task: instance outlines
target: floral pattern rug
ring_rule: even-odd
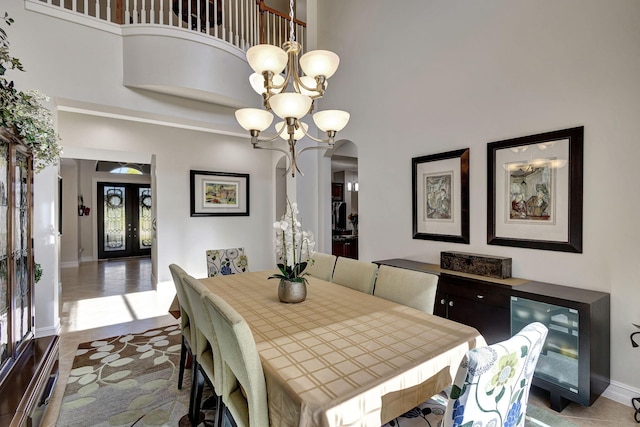
[[[80,344],[76,353],[64,395],[57,424],[61,427],[112,426],[177,426],[188,411],[188,406],[191,370],[186,371],[182,390],[177,389],[181,340],[181,332],[178,324],[167,327]]]

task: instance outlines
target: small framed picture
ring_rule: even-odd
[[[460,150],[412,158],[413,216],[413,238],[461,243],[469,244],[469,148]]]
[[[489,143],[487,155],[488,161],[488,195],[487,244],[579,253],[582,251],[583,189],[583,126]]]
[[[190,184],[191,206],[190,213],[191,217],[206,216],[249,216],[249,174],[245,174],[222,172],[215,172],[190,170]]]

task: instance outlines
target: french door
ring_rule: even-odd
[[[110,258],[150,255],[152,239],[151,190],[149,184],[113,183],[99,182],[97,190],[98,198],[98,210],[97,214],[98,228],[98,255],[99,259]]]

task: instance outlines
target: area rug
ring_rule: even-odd
[[[181,426],[190,425],[187,418],[191,378],[191,371],[186,369],[182,390],[177,389],[181,338],[181,332],[178,324],[134,334],[130,334],[84,343],[78,346],[66,387],[57,423],[59,427]],[[386,424],[392,427],[411,427],[416,426],[435,427],[441,424],[447,397],[439,395]],[[543,409],[529,404],[527,411],[526,427],[577,427],[572,422]],[[204,411],[201,415],[202,425],[209,425],[205,420],[213,420],[214,411]],[[209,393],[205,390],[205,399]]]
[[[178,426],[188,412],[190,381],[191,371],[186,371],[182,390],[177,389],[181,340],[180,326],[175,325],[167,327],[80,344],[77,349],[63,399],[57,423],[59,427],[114,426]]]
[[[438,427],[442,425],[442,420],[447,402],[447,396],[442,394],[434,397],[416,407],[388,423],[384,427]],[[525,420],[525,427],[577,427],[575,424],[553,413],[533,405],[528,405]]]

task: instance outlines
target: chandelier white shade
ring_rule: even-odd
[[[282,49],[276,46],[267,44],[260,44],[250,48],[247,52],[246,56],[249,64],[254,71],[260,75],[267,71],[277,74],[281,73],[287,65],[288,57],[287,53]]]
[[[299,119],[306,115],[309,111],[311,107],[312,99],[308,96],[297,93],[282,93],[274,95],[270,99],[270,104],[273,111],[277,116],[283,119],[291,117]]]
[[[314,122],[319,129],[325,132],[337,132],[342,130],[348,123],[350,116],[348,112],[340,110],[326,110],[315,113],[313,117]]]
[[[250,83],[254,91],[260,95],[264,94],[267,90],[264,85],[264,77],[260,74],[256,73],[252,73],[249,78]],[[282,86],[284,82],[284,78],[281,74],[277,74],[273,76],[273,81],[274,85],[278,86]],[[278,89],[273,89],[273,93],[280,93],[282,90],[282,88]]]
[[[270,126],[273,120],[273,114],[267,111],[253,108],[238,109],[235,113],[236,118],[239,123],[245,130],[262,132]]]
[[[337,54],[326,50],[314,50],[304,54],[298,59],[302,47],[295,41],[293,25],[293,0],[290,0],[290,28],[289,41],[285,42],[282,48],[267,44],[261,44],[251,47],[246,54],[249,65],[255,72],[249,76],[250,85],[258,94],[262,95],[264,110],[253,108],[245,108],[236,111],[236,119],[243,128],[250,132],[252,145],[256,148],[280,151],[286,154],[289,160],[288,170],[294,177],[296,171],[301,172],[297,163],[297,156],[304,151],[311,149],[325,149],[334,147],[335,134],[346,126],[350,117],[349,112],[338,110],[317,111],[313,116],[314,123],[319,130],[326,133],[326,138],[318,138],[308,133],[308,125],[300,120],[313,111],[315,100],[323,97],[328,85],[327,81],[336,71],[340,61]],[[283,120],[275,124],[276,135],[269,139],[258,139],[260,134],[270,126],[274,118],[273,113]],[[318,143],[318,145],[297,149],[296,142],[306,136]],[[271,144],[279,136],[289,142],[287,151]],[[305,74],[300,76],[299,69]]]
[[[305,74],[313,78],[317,76],[322,76],[326,79],[330,78],[337,70],[339,63],[339,59],[338,55],[330,51],[324,50],[314,50],[316,51],[311,51],[303,55],[300,59],[300,66]]]

